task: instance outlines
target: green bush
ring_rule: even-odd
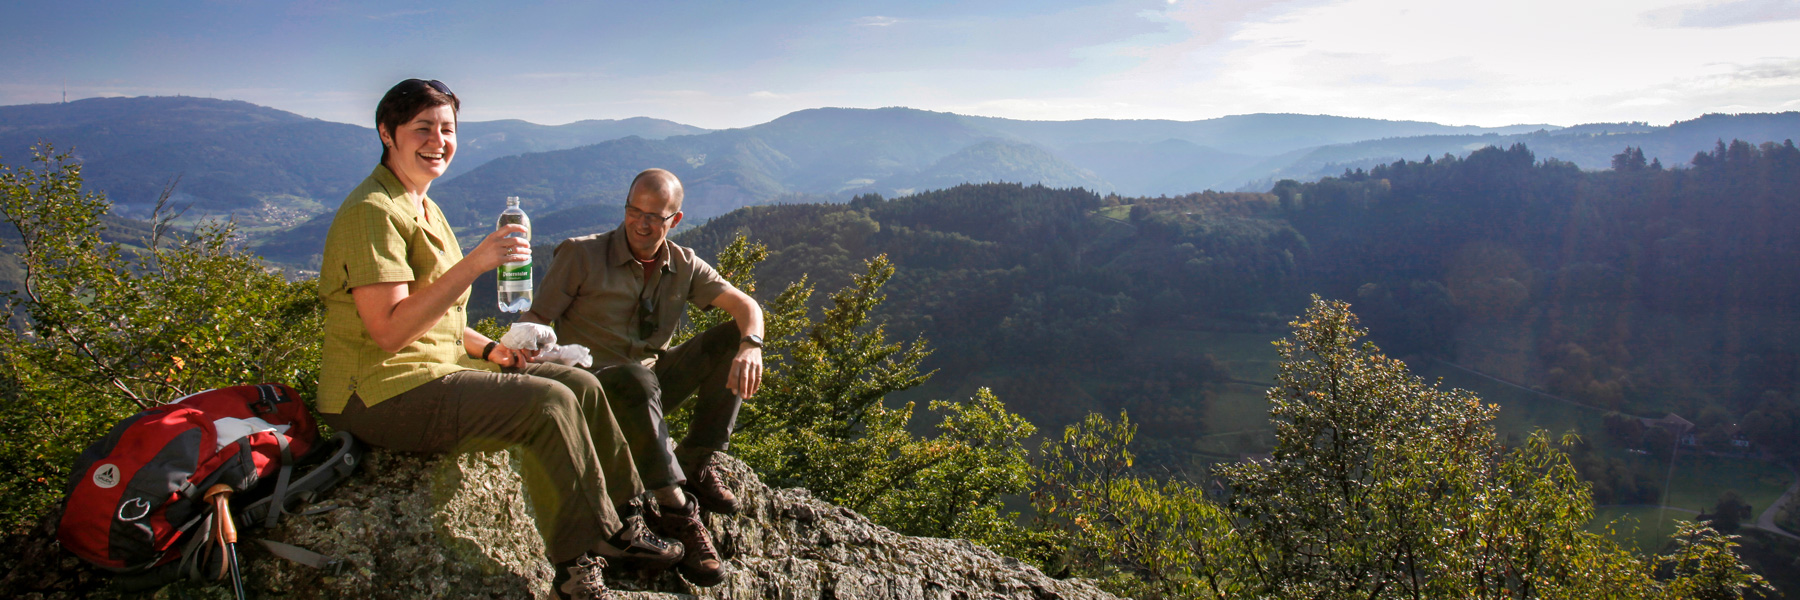
[[[35,157],[34,167],[15,170],[0,164],[0,216],[10,227],[3,237],[7,259],[17,260],[22,276],[0,299],[8,326],[0,330],[0,437],[9,441],[0,450],[0,521],[10,533],[26,529],[59,500],[75,457],[119,420],[131,414],[203,390],[246,383],[277,382],[295,387],[309,398],[315,393],[323,317],[313,280],[291,282],[234,245],[231,223],[212,223],[178,234],[161,218],[138,240],[117,239],[107,230],[109,203],[100,196],[82,192],[81,166],[46,149]]]

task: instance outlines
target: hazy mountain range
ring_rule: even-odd
[[[463,123],[453,172],[433,185],[432,195],[458,226],[486,226],[507,196],[521,196],[543,235],[577,234],[612,225],[629,178],[645,167],[667,167],[683,178],[688,190],[687,212],[693,224],[747,205],[797,201],[844,201],[857,194],[877,193],[890,197],[967,182],[1024,182],[1134,196],[1175,195],[1208,189],[1264,191],[1279,178],[1307,180],[1404,158],[1464,154],[1483,146],[1527,143],[1540,159],[1566,160],[1587,169],[1604,169],[1625,146],[1642,147],[1646,156],[1677,167],[1721,140],[1774,141],[1800,137],[1800,113],[1709,115],[1663,127],[1625,123],[1574,126],[1523,125],[1489,128],[1311,115],[1255,114],[1194,121],[1137,120],[1025,121],[897,108],[865,109],[822,108],[800,111],[752,127],[712,131],[648,117],[547,126],[512,120]],[[0,107],[0,161],[25,163],[32,145],[46,139],[83,160],[89,189],[106,192],[125,216],[142,216],[161,190],[179,175],[176,203],[193,207],[190,214],[232,215],[268,258],[303,263],[316,253],[331,212],[375,163],[378,148],[372,128],[319,120],[243,102],[185,97],[143,97]]]
[[[250,225],[287,225],[336,208],[345,193],[366,175],[380,155],[373,128],[319,120],[244,102],[187,97],[91,98],[67,103],[0,107],[0,160],[13,165],[29,161],[32,146],[48,140],[60,151],[72,151],[85,165],[84,173],[89,189],[105,191],[123,214],[140,216],[171,181],[178,176],[177,201],[201,213],[227,213]],[[545,126],[514,120],[462,122],[459,150],[450,175],[473,169],[497,157],[575,147],[627,136],[650,138],[706,132],[699,128],[657,119],[637,118],[621,120],[581,121],[559,126]]]

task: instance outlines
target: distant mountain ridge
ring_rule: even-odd
[[[319,120],[246,102],[189,97],[142,97],[134,98],[92,98],[65,103],[0,106],[0,158],[13,165],[28,162],[33,145],[49,140],[60,151],[73,151],[82,162],[89,190],[104,191],[123,214],[141,216],[170,182],[179,176],[177,203],[207,214],[229,214],[247,225],[287,227],[310,216],[334,210],[343,197],[371,169],[380,155],[374,128]],[[500,156],[577,147],[626,136],[660,137],[698,133],[708,130],[659,119],[637,118],[621,120],[582,121],[554,127],[515,120],[463,122],[459,132],[462,141],[452,172],[467,171]],[[290,222],[266,218],[283,214]]]
[[[0,158],[13,165],[29,162],[31,146],[47,140],[60,152],[71,152],[83,163],[87,190],[105,192],[123,214],[140,217],[169,183],[179,176],[178,203],[206,212],[228,213],[238,209],[255,209],[269,200],[303,199],[311,201],[345,193],[370,167],[379,155],[371,129],[318,120],[244,102],[185,97],[148,97],[144,98],[95,98],[66,103],[0,107]]]
[[[1688,165],[1696,153],[1714,150],[1717,144],[1737,139],[1755,144],[1800,139],[1800,112],[1779,113],[1709,114],[1661,127],[1635,123],[1588,124],[1552,131],[1544,130],[1510,134],[1443,135],[1373,140],[1315,148],[1281,159],[1281,166],[1269,166],[1266,173],[1251,181],[1242,191],[1266,191],[1275,180],[1285,178],[1307,181],[1341,173],[1347,169],[1365,168],[1402,159],[1415,160],[1448,153],[1462,156],[1485,146],[1509,147],[1520,142],[1530,147],[1540,159],[1552,158],[1575,164],[1585,170],[1610,169],[1612,157],[1628,146],[1641,148],[1647,160],[1656,160],[1669,167]]]
[[[834,202],[870,192],[894,196],[970,182],[1011,182],[1081,188],[1130,196],[1178,195],[1207,189],[1265,191],[1279,178],[1311,180],[1352,168],[1446,153],[1461,155],[1485,146],[1527,143],[1543,158],[1570,161],[1590,170],[1610,167],[1610,157],[1631,144],[1676,166],[1720,139],[1742,139],[1756,143],[1800,137],[1800,113],[1757,115],[1712,115],[1662,128],[1632,123],[1587,125],[1566,129],[1534,124],[1487,128],[1309,115],[1257,114],[1196,121],[1022,121],[900,108],[863,109],[825,108],[799,111],[757,126],[659,140],[613,141],[590,147],[522,156],[494,162],[433,188],[452,220],[471,225],[484,221],[506,195],[520,195],[544,210],[562,210],[582,201],[620,205],[630,175],[647,166],[670,168],[689,185],[685,208],[691,219],[703,219],[778,198]]]
[[[874,109],[824,108],[802,110],[750,127],[712,131],[657,119],[639,118],[546,126],[513,120],[462,123],[459,153],[449,174],[433,185],[431,194],[458,227],[486,228],[506,196],[521,196],[530,214],[545,215],[583,207],[621,205],[630,177],[647,167],[673,170],[686,184],[688,220],[694,224],[744,206],[779,202],[833,202],[868,193],[896,196],[968,182],[1017,182],[1132,196],[1180,195],[1208,189],[1265,191],[1279,179],[1308,180],[1405,158],[1464,154],[1484,146],[1526,143],[1542,158],[1568,161],[1587,169],[1608,169],[1611,156],[1631,145],[1674,167],[1723,140],[1740,139],[1755,143],[1800,137],[1800,113],[1709,115],[1663,127],[1637,123],[1602,123],[1573,126],[1521,125],[1488,128],[1319,115],[1252,114],[1193,121],[1141,120],[1024,121],[891,107]],[[13,165],[27,162],[31,145],[46,139],[84,160],[88,189],[106,192],[125,216],[141,218],[160,191],[179,175],[176,203],[194,207],[190,215],[228,215],[238,220],[252,243],[274,261],[303,263],[315,254],[342,194],[367,174],[379,154],[371,128],[323,121],[243,102],[184,97],[91,99],[67,103],[0,107],[0,158]],[[590,208],[580,221],[598,223]]]
[[[1272,153],[1336,143],[1405,135],[1510,132],[1544,129],[1538,125],[1491,128],[1456,127],[1429,123],[1307,115],[1243,115],[1196,121],[1136,120],[1025,121],[892,107],[873,109],[827,108],[801,110],[752,127],[638,143],[618,142],[521,159],[558,165],[559,176],[516,162],[498,162],[470,172],[469,178],[447,181],[438,197],[451,217],[471,224],[509,189],[550,192],[534,199],[552,211],[564,208],[573,197],[617,204],[623,201],[624,186],[595,190],[588,185],[599,180],[625,182],[640,168],[655,166],[672,169],[688,183],[690,218],[706,218],[779,196],[829,201],[867,192],[895,195],[971,182],[1004,181],[1084,188],[1130,195],[1184,193],[1216,186]],[[1146,161],[1163,165],[1153,173],[1137,167]],[[1118,155],[1145,157],[1144,161],[1109,160]],[[1172,143],[1188,151],[1162,155]],[[526,172],[501,174],[508,167]]]
[[[1304,148],[1392,137],[1491,133],[1508,134],[1559,128],[1553,125],[1515,125],[1499,127],[1453,126],[1417,121],[1404,121],[1287,113],[1258,113],[1193,121],[1092,119],[1072,121],[1029,121],[984,117],[963,117],[991,128],[1057,148],[1097,142],[1131,142],[1152,143],[1175,139],[1239,154],[1270,156]]]

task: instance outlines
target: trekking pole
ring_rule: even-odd
[[[203,497],[214,505],[214,513],[216,538],[222,551],[221,557],[222,563],[221,570],[228,570],[232,581],[235,598],[242,600],[246,598],[241,577],[236,546],[237,534],[229,509],[229,497],[234,491],[228,484],[216,484],[207,490]]]

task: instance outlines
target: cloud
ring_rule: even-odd
[[[1800,0],[1728,0],[1671,6],[1645,12],[1640,15],[1641,21],[1647,25],[1666,28],[1680,27],[1689,28],[1717,28],[1787,21],[1800,20]]]
[[[782,94],[778,94],[765,90],[749,93],[750,98],[761,100],[783,99],[788,97]]]
[[[1773,60],[1741,67],[1731,74],[1731,78],[1737,81],[1747,82],[1758,81],[1764,82],[1775,81],[1790,83],[1800,83],[1800,59],[1787,59],[1785,60]]]
[[[859,18],[854,21],[855,25],[861,27],[888,27],[900,23],[900,19],[884,16],[871,16]]]
[[[1800,59],[1783,58],[1762,60],[1747,64],[1714,65],[1714,72],[1677,77],[1668,81],[1625,92],[1595,96],[1592,102],[1603,110],[1641,108],[1670,120],[1687,118],[1706,113],[1770,112],[1800,108]]]

